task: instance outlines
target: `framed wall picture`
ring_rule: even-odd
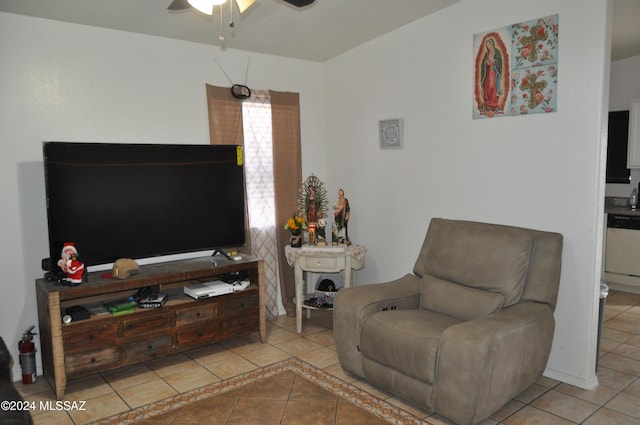
[[[379,120],[379,145],[381,149],[398,149],[403,147],[403,122],[402,118],[394,118],[396,119]]]
[[[479,119],[540,113],[551,113],[557,111],[558,73],[558,49],[559,17],[557,14],[511,25],[491,31],[475,34],[473,39],[474,51],[474,88],[473,119]]]

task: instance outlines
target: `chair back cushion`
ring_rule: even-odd
[[[421,304],[421,308],[439,313],[459,319],[464,321],[471,320],[489,315],[501,309],[503,305],[504,299],[502,294],[490,292],[469,287],[446,281],[427,275],[422,278]]]
[[[528,229],[482,223],[449,220],[434,218],[431,222],[420,253],[414,267],[414,273],[422,277],[431,276],[443,281],[447,281],[469,288],[499,294],[504,298],[503,308],[519,302],[524,289],[533,241],[533,232]],[[431,291],[430,280],[423,283],[423,302],[427,303],[427,291]],[[442,299],[445,304],[454,304],[458,302],[457,298]],[[493,304],[489,302],[490,311]]]

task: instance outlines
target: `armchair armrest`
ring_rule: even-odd
[[[439,349],[434,402],[435,410],[449,419],[461,424],[474,424],[490,415],[533,383],[540,375],[546,366],[551,346],[555,324],[551,308],[546,304],[530,302],[523,302],[512,306],[492,315],[453,326],[445,331]]]
[[[339,360],[344,369],[363,378],[362,356],[359,350],[360,334],[363,322],[369,314],[387,309],[414,309],[419,307],[421,278],[412,274],[408,274],[401,278],[390,282],[346,288],[338,292],[334,300],[334,337]]]

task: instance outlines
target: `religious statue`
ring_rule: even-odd
[[[333,242],[340,244],[345,244],[350,245],[351,243],[348,236],[348,224],[350,212],[349,200],[345,196],[344,191],[342,188],[338,190],[338,199],[334,207],[334,215]]]
[[[298,196],[298,214],[307,220],[307,229],[309,236],[309,244],[312,245],[322,244],[326,242],[325,231],[327,211],[327,203],[326,192],[323,182],[319,180],[315,175],[310,175],[302,184]]]

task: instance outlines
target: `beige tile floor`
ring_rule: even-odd
[[[47,410],[33,412],[34,424],[39,425],[65,425],[82,424],[128,410],[295,356],[407,410],[437,425],[450,424],[446,420],[419,410],[386,392],[345,374],[339,366],[333,343],[331,312],[313,312],[310,322],[305,319],[302,335],[295,332],[295,319],[283,316],[268,324],[268,343],[261,344],[256,336],[245,337],[129,367],[69,382],[65,398],[69,402],[85,402],[86,410],[57,411]],[[606,301],[598,372],[599,386],[591,390],[585,390],[543,377],[487,420],[481,425],[549,425],[574,424],[597,425],[640,425],[640,296],[612,291]],[[16,384],[27,400],[41,401],[54,400],[53,392],[44,379],[40,379],[33,385]]]

